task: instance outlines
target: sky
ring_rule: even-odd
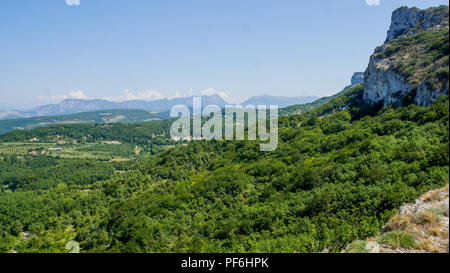
[[[282,96],[323,96],[336,93],[349,84],[352,73],[365,70],[373,50],[385,41],[392,11],[401,6],[425,8],[449,3],[438,0],[233,0],[2,0],[0,7],[0,109],[25,109],[48,103],[55,103],[67,98],[88,99],[96,98],[117,101],[139,99],[149,100],[182,96],[219,94],[233,104],[252,96],[264,94]]]

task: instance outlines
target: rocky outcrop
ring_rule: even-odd
[[[407,249],[405,248],[398,248],[388,245],[381,245],[380,252],[413,253],[422,253],[426,252],[443,253],[449,253],[449,191],[448,185],[444,188],[430,191],[423,195],[413,203],[404,205],[399,208],[399,213],[390,219],[383,229],[381,236],[389,232],[397,231],[404,232],[413,236],[416,242],[416,247]]]
[[[447,82],[447,85],[442,89],[434,89],[430,87],[424,82],[422,82],[418,87],[416,93],[416,95],[413,102],[416,104],[425,106],[429,105],[434,101],[438,99],[441,95],[448,95],[449,93],[449,86]]]
[[[411,84],[401,75],[396,72],[388,59],[379,59],[375,56],[372,56],[367,69],[364,75],[364,92],[363,97],[364,101],[370,104],[374,104],[384,100],[384,106],[390,105],[397,106],[401,105],[402,99],[406,94],[411,92]]]
[[[428,85],[424,79],[416,88],[406,77],[398,73],[389,59],[379,59],[375,56],[372,56],[367,69],[364,75],[364,89],[363,98],[366,103],[373,104],[383,101],[383,106],[392,106],[397,107],[402,105],[407,95],[412,95],[412,102],[417,105],[428,106],[442,95],[449,95],[449,87],[448,83],[441,88],[434,89]]]
[[[448,19],[449,15],[448,7],[443,6],[436,8],[431,8],[426,10],[422,10],[415,8],[410,9],[406,7],[402,7],[394,11],[392,15],[392,20],[390,28],[388,32],[387,38],[385,43],[397,38],[405,36],[410,36],[415,34],[419,31],[423,31],[429,29],[442,27],[444,24],[448,23]]]
[[[436,52],[440,54],[437,50],[433,52],[425,52],[438,40],[443,38],[448,40],[448,34],[438,32],[448,28],[449,9],[445,6],[423,10],[413,8],[409,9],[404,7],[400,8],[393,12],[391,26],[388,32],[386,43],[376,48],[374,53],[370,58],[369,64],[364,74],[364,89],[363,98],[366,103],[373,104],[383,101],[384,106],[399,106],[406,102],[411,102],[423,106],[427,106],[444,94],[449,94],[448,80],[436,75],[435,71],[448,71],[448,60],[444,61],[448,56],[448,49],[445,56],[435,58]],[[420,39],[406,42],[398,42],[399,38],[424,32],[430,30],[437,39]],[[426,63],[426,58],[435,61]]]
[[[369,238],[364,241],[356,241],[349,245],[343,252],[348,253],[361,253],[359,252],[381,253],[449,253],[449,190],[448,185],[444,188],[432,190],[423,195],[412,203],[401,206],[398,213],[391,218],[382,229],[381,233],[375,237]],[[401,235],[396,238],[409,238],[413,243],[409,244],[383,239],[393,237],[392,234]]]
[[[351,84],[352,86],[362,83],[364,80],[364,72],[355,72],[352,77],[351,80]]]

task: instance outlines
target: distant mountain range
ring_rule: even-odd
[[[137,100],[118,102],[97,99],[91,100],[86,100],[68,99],[56,104],[51,104],[40,106],[28,111],[14,110],[0,111],[0,120],[4,120],[22,118],[69,115],[78,113],[120,109],[128,109],[143,110],[152,113],[168,112],[174,105],[186,105],[192,108],[192,97],[183,97],[185,98],[165,99],[151,101]],[[241,104],[246,105],[250,104],[259,105],[277,105],[281,108],[292,105],[299,104],[303,104],[315,101],[318,97],[291,97],[269,96],[266,95],[253,97]],[[202,105],[208,105],[213,104],[221,107],[230,104],[217,95],[210,96],[201,96],[202,100]]]
[[[176,105],[185,105],[192,106],[192,97],[183,97],[185,98],[165,99],[151,101],[137,100],[118,102],[97,99],[91,100],[86,100],[68,99],[56,104],[52,104],[40,106],[32,110],[28,111],[12,110],[0,112],[0,119],[8,119],[23,118],[43,116],[54,116],[65,115],[86,112],[121,109],[130,109],[143,110],[152,113],[164,112],[169,110]],[[222,107],[228,104],[219,95],[214,95],[210,96],[202,96],[202,104],[214,104]]]
[[[68,124],[105,123],[129,123],[142,122],[154,119],[166,119],[170,117],[170,109],[176,105],[186,105],[192,108],[192,97],[183,97],[185,98],[166,99],[150,101],[138,100],[119,102],[115,102],[97,99],[93,100],[84,100],[68,99],[56,104],[52,104],[40,106],[28,111],[12,110],[4,111],[0,111],[0,134],[15,130],[27,130],[39,127]],[[277,105],[282,108],[292,105],[311,103],[319,98],[317,97],[287,97],[262,95],[253,97],[242,103],[242,105]],[[217,95],[210,96],[201,96],[203,106],[213,104],[222,107],[230,104]]]
[[[279,108],[282,108],[293,105],[310,103],[315,101],[319,99],[320,97],[313,96],[301,97],[288,97],[276,96],[263,95],[259,96],[254,96],[242,103],[242,105],[278,105]]]

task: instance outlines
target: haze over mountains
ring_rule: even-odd
[[[286,97],[278,96],[262,95],[260,96],[255,96],[250,98],[241,104],[244,105],[278,105],[279,108],[282,108],[293,105],[310,103],[320,98],[316,96],[298,97]]]
[[[170,117],[169,113],[171,108],[176,105],[185,105],[192,107],[193,96],[171,99],[162,99],[149,101],[143,100],[133,100],[116,102],[100,99],[66,99],[56,104],[51,104],[40,106],[28,111],[14,110],[8,110],[0,111],[0,135],[15,130],[27,130],[42,127],[69,124],[91,124],[98,123],[102,124],[111,123],[130,123],[143,122],[154,119],[166,119]],[[277,105],[281,110],[280,115],[296,113],[314,108],[327,102],[343,92],[342,91],[330,97],[303,96],[291,97],[263,95],[251,97],[240,104],[243,105]],[[224,100],[219,94],[201,96],[203,106],[213,104],[222,107],[234,104]],[[352,76],[351,85],[347,86],[344,91],[357,84],[362,82],[361,72],[357,72]],[[1,109],[8,109],[6,105]]]
[[[91,100],[67,99],[59,103],[40,106],[30,111],[23,111],[15,110],[0,112],[0,119],[5,119],[22,118],[42,116],[50,116],[65,115],[84,112],[100,111],[104,110],[127,109],[144,110],[150,112],[163,112],[168,110],[172,107],[179,104],[192,106],[192,97],[183,97],[185,98],[163,99],[150,101],[140,100],[134,100],[118,102],[114,102],[106,100],[96,99]],[[210,96],[201,96],[204,103],[222,106],[228,104],[220,96],[216,95]]]
[[[0,112],[0,120],[46,116],[51,116],[68,115],[77,113],[97,111],[121,109],[128,109],[143,110],[154,113],[167,111],[176,105],[185,105],[192,106],[192,97],[188,97],[169,99],[164,99],[148,101],[142,100],[134,100],[118,102],[114,102],[100,99],[85,100],[77,99],[66,99],[59,103],[40,106],[28,111],[14,110],[9,110]],[[257,105],[277,105],[281,108],[297,104],[303,104],[315,101],[319,98],[314,96],[302,97],[287,97],[263,95],[264,96],[254,96],[242,103],[244,105],[252,104]],[[210,96],[201,96],[203,105],[213,104],[222,107],[233,103],[226,102],[223,98],[218,95],[212,95]]]

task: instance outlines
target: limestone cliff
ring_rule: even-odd
[[[440,96],[449,93],[448,74],[449,61],[448,44],[448,22],[449,10],[447,6],[421,10],[414,8],[410,9],[403,7],[393,12],[391,26],[388,32],[386,43],[376,48],[374,53],[370,58],[369,64],[364,74],[364,101],[371,104],[381,102],[385,105],[399,106],[405,103],[413,103],[426,106],[430,104]]]
[[[352,86],[362,83],[364,80],[364,72],[355,72],[352,77],[351,80],[351,84]]]
[[[431,8],[426,10],[422,10],[415,8],[410,9],[406,7],[401,7],[393,12],[391,25],[387,36],[386,43],[394,39],[405,36],[410,36],[415,34],[419,31],[422,31],[441,27],[448,23],[448,9],[442,8]]]

